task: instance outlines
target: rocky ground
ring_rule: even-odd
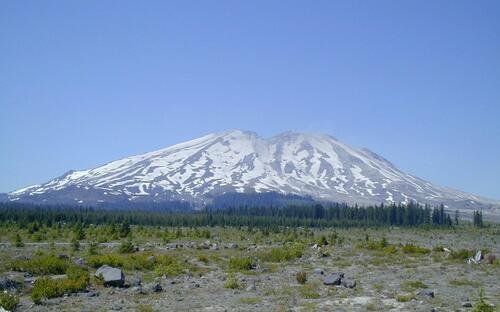
[[[393,229],[344,229],[317,231],[313,234],[298,229],[292,239],[284,234],[263,235],[258,231],[245,232],[232,229],[212,229],[210,238],[179,237],[166,243],[153,237],[141,237],[135,234],[136,255],[146,254],[149,262],[162,255],[170,255],[180,260],[185,267],[180,273],[158,275],[154,270],[134,269],[123,265],[123,287],[106,286],[95,277],[96,268],[87,264],[86,243],[82,242],[79,251],[71,251],[68,244],[26,243],[24,247],[15,247],[5,240],[0,247],[0,256],[3,265],[0,286],[18,294],[20,301],[17,311],[407,311],[471,311],[479,306],[479,293],[482,288],[487,303],[498,308],[500,304],[500,266],[497,260],[490,262],[492,255],[500,255],[499,240],[500,228],[474,229],[463,228],[449,230]],[[30,296],[34,283],[40,276],[12,270],[11,263],[21,257],[32,259],[46,253],[54,253],[87,269],[92,278],[86,290],[50,299],[43,299],[40,304],[35,304]],[[268,257],[271,250],[279,250],[288,244],[296,244],[301,241],[303,248],[300,256],[274,261]],[[482,249],[484,258],[477,265],[455,256],[460,249],[475,251]],[[98,254],[118,254],[119,242],[106,242],[98,247]],[[231,259],[251,259],[252,263],[247,269],[231,265]],[[307,281],[303,284],[298,282],[297,272],[305,272]],[[402,247],[407,244],[417,245],[417,250]],[[19,285],[8,285],[8,281],[18,281]],[[323,242],[323,235],[329,245],[320,246]],[[55,279],[65,276],[50,275]]]

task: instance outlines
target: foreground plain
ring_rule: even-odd
[[[13,226],[5,226],[0,229],[1,280],[17,282],[8,291],[20,300],[16,311],[281,311],[433,311],[488,311],[488,306],[498,307],[500,303],[500,266],[498,262],[500,227],[474,228],[470,226],[459,226],[452,228],[395,228],[307,229],[303,228],[267,230],[242,228],[171,228],[116,225],[79,228],[74,226],[42,227],[20,230]],[[105,287],[102,280],[93,274],[103,264],[122,269],[125,276],[124,287]],[[324,285],[325,277],[340,272],[356,283],[352,288],[339,285]],[[64,281],[70,281],[74,266],[85,275],[78,287],[61,288]],[[485,257],[479,264],[467,264],[466,258],[475,254],[480,249]],[[43,290],[35,289],[44,275],[50,280]],[[60,288],[59,293],[45,290],[53,286]]]

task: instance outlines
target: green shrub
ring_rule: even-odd
[[[329,244],[326,237],[323,234],[319,239],[317,243],[320,246],[324,246]]]
[[[261,253],[261,257],[264,261],[275,262],[283,262],[292,260],[301,257],[303,253],[304,249],[304,244],[296,243],[290,246],[284,246],[280,248],[273,248],[269,250],[265,251]]]
[[[256,304],[262,301],[262,299],[258,297],[245,297],[240,299],[240,302],[246,304]]]
[[[414,297],[411,295],[398,295],[396,298],[397,301],[400,302],[407,302],[413,299]]]
[[[495,310],[495,308],[487,303],[485,300],[487,299],[484,295],[484,291],[482,288],[480,291],[479,297],[479,301],[474,307],[473,312],[494,312]]]
[[[430,249],[412,244],[406,244],[402,247],[402,251],[407,254],[428,254],[431,252]]]
[[[478,282],[463,278],[464,279],[456,279],[452,280],[449,282],[451,285],[458,286],[472,286],[476,287],[480,285]]]
[[[28,272],[32,274],[42,275],[53,274],[64,274],[68,268],[70,264],[68,260],[62,259],[54,255],[43,255],[32,259],[24,260],[16,260],[12,263],[11,268],[12,270],[17,271]]]
[[[98,253],[98,244],[95,242],[90,242],[88,245],[87,250],[87,254],[90,255],[97,255]]]
[[[93,255],[88,257],[87,260],[88,265],[94,268],[98,268],[103,265],[106,264],[110,266],[117,267],[123,267],[125,262],[123,256],[111,254],[103,254],[101,255]]]
[[[77,292],[85,289],[89,283],[89,276],[87,271],[77,266],[69,268],[67,273],[68,277],[65,279],[55,280],[45,277],[36,280],[31,295],[32,299],[35,304],[40,304],[43,298],[48,299],[62,296],[65,294]]]
[[[186,270],[192,267],[187,264],[188,263],[183,263],[178,259],[172,256],[166,255],[162,255],[157,257],[154,271],[157,276],[161,276],[165,275],[170,276],[174,276],[182,274]]]
[[[241,287],[241,286],[238,281],[236,277],[232,274],[228,276],[225,283],[224,282],[224,287],[226,288],[233,289],[237,289]]]
[[[231,258],[229,261],[229,267],[231,270],[244,271],[250,270],[253,268],[254,264],[253,260],[251,258],[247,257],[245,258]]]
[[[312,286],[308,285],[303,285],[299,290],[299,291],[304,299],[316,299],[320,298],[320,294],[315,291]]]
[[[475,253],[473,250],[461,249],[462,250],[452,251],[451,250],[449,257],[450,259],[459,260],[464,260],[470,257],[473,257]]]
[[[444,247],[440,245],[436,246],[434,246],[432,250],[435,252],[444,252]]]
[[[198,258],[198,260],[206,264],[210,261],[209,260],[207,256],[202,254],[203,255],[199,255]]]
[[[72,251],[79,251],[80,249],[80,244],[79,240],[78,240],[75,238],[73,238],[71,242],[71,247]]]
[[[416,281],[406,281],[402,283],[401,288],[406,291],[409,291],[415,289],[423,289],[428,288],[428,285],[419,280],[414,280]]]
[[[136,308],[137,311],[140,312],[153,312],[154,310],[152,306],[150,305],[139,304]]]
[[[296,275],[296,279],[299,284],[305,284],[307,281],[307,273],[303,271],[299,272],[297,272]]]
[[[119,247],[119,252],[122,253],[133,253],[135,250],[134,246],[131,240],[124,240],[126,241],[122,241]]]
[[[13,240],[13,243],[15,247],[24,247],[24,242],[23,242],[21,237],[19,233],[16,233],[16,234]]]
[[[10,294],[6,292],[1,292],[0,295],[0,307],[1,307],[8,311],[11,311],[15,310],[19,303],[19,299],[16,295]]]

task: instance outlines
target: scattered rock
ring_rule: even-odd
[[[166,245],[168,249],[174,249],[178,248],[178,244],[176,243],[170,243]]]
[[[319,268],[317,268],[314,270],[314,274],[320,275],[324,275],[324,270]]]
[[[246,289],[246,291],[256,291],[256,285],[255,283],[251,283]]]
[[[146,293],[142,287],[140,286],[135,286],[130,289],[130,290],[132,293],[139,294],[146,294]]]
[[[130,284],[132,287],[139,286],[140,286],[142,281],[141,280],[138,276],[136,276],[131,279]]]
[[[230,243],[228,246],[228,248],[233,249],[237,249],[239,247],[237,243]]]
[[[83,258],[79,258],[75,260],[74,263],[76,265],[80,266],[84,266],[86,263],[85,259]]]
[[[472,308],[472,303],[469,301],[464,301],[466,302],[462,302],[462,307],[468,308]]]
[[[344,273],[338,272],[330,274],[324,277],[324,284],[327,285],[340,285],[341,283],[342,278],[344,277]]]
[[[30,260],[31,258],[31,257],[23,255],[17,255],[13,257],[12,260],[17,261],[17,260],[22,261]]]
[[[342,278],[341,283],[341,285],[347,288],[355,288],[356,286],[356,281],[355,279],[347,278]]]
[[[422,290],[417,293],[418,296],[423,296],[427,297],[434,298],[434,291],[430,290]]]
[[[58,254],[58,258],[64,260],[68,260],[69,258],[69,256],[65,254]]]
[[[146,262],[153,263],[157,260],[156,259],[155,256],[151,255],[153,256],[149,256],[146,260],[148,261]]]
[[[495,255],[490,253],[491,254],[487,254],[485,257],[487,265],[488,264],[494,264],[492,263],[496,260],[496,256]]]
[[[104,286],[112,286],[123,287],[125,279],[125,277],[121,269],[111,267],[107,265],[103,265],[96,271],[95,276],[98,277],[102,277],[104,284]]]
[[[163,289],[160,283],[151,283],[146,285],[147,290],[153,292],[161,292]]]

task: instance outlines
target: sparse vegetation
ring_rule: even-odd
[[[428,285],[419,280],[414,280],[416,281],[406,281],[401,284],[401,289],[405,291],[410,291],[416,289],[423,289],[428,288]]]
[[[246,271],[251,270],[254,266],[254,261],[250,258],[249,257],[239,258],[234,257],[229,260],[229,267],[231,270],[240,271]]]
[[[295,244],[272,249],[262,252],[260,256],[262,260],[272,262],[283,262],[292,260],[301,257],[305,248],[303,244],[295,243]]]
[[[241,287],[241,286],[238,281],[234,274],[230,274],[227,278],[224,284],[225,289],[226,288],[233,289],[237,289]]]
[[[296,273],[296,279],[299,284],[305,284],[307,281],[307,273],[303,271],[301,271]]]
[[[402,251],[407,254],[428,254],[432,251],[430,249],[412,244],[404,244],[406,245],[402,246]]]
[[[481,284],[480,283],[467,279],[464,278],[460,279],[455,279],[450,281],[450,284],[456,286],[470,286],[477,287]]]
[[[73,266],[68,269],[67,273],[67,278],[63,279],[53,279],[46,277],[41,278],[36,281],[31,294],[34,303],[40,304],[44,298],[48,299],[61,296],[65,294],[77,292],[86,288],[90,280],[88,272],[82,268]]]
[[[484,291],[485,290],[481,289],[479,295],[479,299],[478,303],[474,306],[473,312],[494,312],[495,310],[495,308],[486,302],[486,298],[487,299],[484,294]]]
[[[43,306],[37,308],[44,310],[45,299],[62,297],[50,302],[50,307],[70,310],[80,304],[91,304],[93,309],[110,309],[109,301],[121,298],[125,301],[122,310],[150,311],[159,307],[147,300],[167,302],[173,309],[196,309],[197,295],[206,296],[204,292],[210,289],[214,302],[219,300],[230,309],[266,309],[279,310],[291,303],[306,310],[334,309],[342,307],[350,311],[353,302],[363,310],[411,309],[413,298],[421,300],[422,307],[426,309],[435,304],[450,310],[460,309],[461,299],[479,287],[484,287],[491,300],[483,299],[484,304],[478,305],[479,299],[472,298],[473,307],[488,308],[490,303],[498,303],[494,293],[494,277],[498,272],[497,260],[489,261],[489,255],[498,254],[498,227],[488,224],[478,229],[467,224],[467,220],[461,220],[460,225],[452,228],[414,227],[316,228],[312,222],[310,227],[282,226],[184,227],[182,217],[174,227],[136,225],[131,218],[128,227],[122,219],[110,224],[64,223],[27,222],[25,228],[16,223],[0,223],[0,241],[12,243],[17,235],[26,246],[21,250],[10,244],[0,249],[2,259],[7,259],[1,267],[7,275],[22,279],[23,273],[7,271],[13,270],[27,273],[25,278],[38,280],[32,287],[9,289],[9,293],[21,297],[18,311],[35,301]],[[142,291],[131,286],[119,291],[111,287],[101,288],[104,280],[93,277],[95,270],[104,264],[122,269],[126,277],[126,285],[136,277],[142,281]],[[342,286],[335,287],[323,285],[323,279],[332,272],[343,272],[358,283],[353,289]],[[477,249],[481,249],[486,258],[479,264],[466,265],[465,259],[476,254]],[[87,299],[86,295],[63,296],[87,288],[90,297],[94,291],[101,293],[102,298]],[[437,292],[436,299],[429,300],[416,293],[430,288]],[[157,294],[150,289],[152,283],[161,283],[163,294]],[[85,237],[78,249],[71,247],[76,236]],[[94,305],[101,300],[105,303],[101,308]],[[184,302],[171,300],[182,295]],[[128,251],[121,253],[126,244]],[[394,280],[387,280],[389,273]],[[453,250],[444,252],[445,247]]]
[[[399,302],[407,302],[413,299],[414,297],[414,296],[407,294],[405,295],[400,295],[396,296],[396,300]]]
[[[60,258],[52,254],[47,255],[42,255],[32,258],[34,259],[18,260],[14,260],[11,265],[11,269],[15,271],[27,272],[33,274],[43,275],[52,274],[64,274],[67,269],[68,269],[69,265],[68,261]]]
[[[9,292],[0,292],[0,307],[1,307],[8,311],[14,311],[18,305],[19,303],[19,299],[16,295],[8,293]]]

